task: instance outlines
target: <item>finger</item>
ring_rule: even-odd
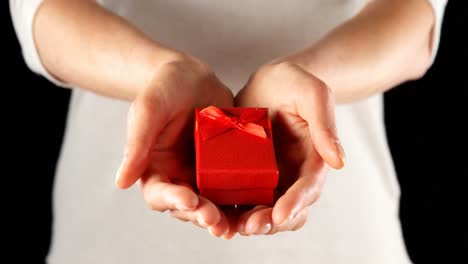
[[[228,206],[222,208],[222,210],[228,221],[229,225],[229,231],[225,234],[223,236],[224,239],[229,240],[233,238],[235,236],[238,231],[238,224],[240,217],[240,215],[246,210],[241,206],[234,207]]]
[[[196,209],[199,205],[200,202],[197,194],[196,194],[188,187],[171,183],[167,178],[159,174],[152,174],[150,175],[146,175],[141,178],[141,189],[145,200],[150,209],[157,211],[163,212],[169,209],[174,209],[186,211],[190,211]]]
[[[313,153],[305,160],[300,169],[297,181],[287,190],[285,194],[278,199],[273,209],[273,221],[274,225],[278,225],[295,218],[298,213],[304,208],[314,203],[320,196],[326,177],[327,167],[317,153]]]
[[[278,232],[289,231],[295,231],[303,227],[306,221],[308,213],[308,207],[303,209],[290,221],[286,221],[279,225],[272,225],[272,213],[273,209],[269,207],[270,208],[263,208],[252,213],[251,213],[246,221],[246,226],[245,235],[269,235],[274,234]]]
[[[263,208],[254,212],[247,218],[245,226],[245,233],[248,235],[265,235],[269,233],[272,229],[272,214],[273,208],[269,207],[265,208]]]
[[[307,207],[302,210],[301,211],[298,215],[291,223],[291,227],[287,229],[290,231],[296,231],[302,228],[303,228],[307,221],[309,213],[309,207]]]
[[[307,220],[308,213],[309,211],[309,207],[305,207],[293,218],[289,221],[287,221],[279,225],[273,226],[272,223],[272,208],[265,208],[257,211],[251,214],[247,220],[245,233],[248,235],[261,235],[274,234],[278,232],[290,231],[294,231],[298,230],[304,226]]]
[[[222,219],[223,215],[215,205],[204,197],[199,197],[199,204],[197,208],[191,211],[179,210],[173,210],[171,213],[172,216],[177,218],[183,221],[190,221],[202,227],[208,227],[213,226],[219,223]],[[220,226],[219,229],[220,229],[224,226]]]
[[[237,226],[237,231],[242,235],[249,235],[246,231],[246,224],[251,215],[258,211],[269,207],[265,205],[259,205],[248,211],[243,213],[239,216],[239,218]]]
[[[229,233],[230,229],[230,224],[226,215],[221,212],[220,213],[221,217],[219,222],[216,224],[212,226],[208,227],[208,230],[211,235],[216,237],[220,237],[225,235]]]
[[[127,188],[134,184],[142,175],[146,168],[148,161],[150,152],[157,136],[158,136],[167,120],[167,115],[165,114],[164,105],[156,95],[143,95],[136,98],[132,104],[129,111],[127,129],[127,139],[124,158],[117,173],[116,180],[116,185],[120,188]]]
[[[292,231],[296,231],[300,229],[304,226],[307,221],[308,216],[309,212],[309,207],[304,207],[291,221],[287,221],[280,225],[274,226],[273,226],[271,230],[268,234],[270,235],[275,234],[279,232]]]
[[[191,221],[188,214],[182,213],[179,210],[175,209],[170,209],[170,214],[172,217],[184,222],[188,222]]]
[[[306,120],[309,126],[309,130],[314,144],[320,155],[331,167],[338,169],[342,168],[345,163],[345,156],[343,148],[338,138],[335,121],[334,108],[334,98],[332,93],[325,83],[309,74],[308,84],[303,87],[302,96],[298,98],[297,105],[297,110],[299,115]]]

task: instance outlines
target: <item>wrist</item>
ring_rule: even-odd
[[[332,65],[331,61],[334,61],[326,53],[320,52],[319,47],[312,47],[301,51],[285,57],[274,60],[269,64],[274,65],[284,64],[299,68],[301,70],[313,76],[323,82],[328,86],[333,86],[333,77],[340,66],[341,65]]]
[[[130,92],[124,97],[131,101],[135,99],[139,94],[144,92],[149,89],[154,89],[153,86],[155,86],[155,80],[157,80],[159,75],[161,75],[165,68],[172,65],[184,64],[194,59],[191,56],[179,51],[161,46],[156,43],[151,43],[147,48],[141,49],[143,53],[137,56],[141,58],[140,62],[143,74],[140,75],[141,78],[137,84],[134,85],[138,88],[136,89],[126,89]]]
[[[285,60],[292,64],[293,64],[325,83],[331,92],[337,104],[346,103],[352,101],[347,93],[342,89],[343,83],[340,79],[340,73],[347,72],[347,67],[349,70],[349,61],[347,61],[347,57],[340,53],[340,47],[331,47],[330,45],[326,47],[321,47],[321,43],[317,43],[316,45],[287,57]]]
[[[336,69],[337,65],[332,66],[330,62],[334,60],[330,58],[329,53],[321,52],[320,47],[317,45],[304,50],[303,50],[292,55],[287,58],[288,62],[295,64],[303,70],[327,83],[331,82],[331,76],[333,76],[332,72]]]
[[[168,49],[163,52],[156,53],[152,60],[154,63],[150,66],[151,70],[142,88],[138,90],[133,99],[137,96],[143,96],[149,98],[160,97],[167,97],[168,94],[182,96],[193,95],[191,100],[198,101],[209,101],[210,98],[220,96],[220,94],[226,94],[226,97],[232,97],[232,93],[225,85],[221,83],[212,70],[207,64],[196,58],[186,53]]]

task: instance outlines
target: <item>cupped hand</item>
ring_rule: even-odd
[[[124,157],[117,174],[116,185],[121,188],[128,188],[138,181],[147,205],[153,210],[162,212],[169,210],[174,217],[184,221],[190,221],[197,225],[208,228],[212,235],[220,236],[229,232],[229,223],[224,213],[208,200],[196,194],[193,189],[195,181],[193,139],[193,118],[194,108],[212,105],[223,107],[233,107],[233,97],[231,91],[221,83],[211,70],[206,65],[195,59],[185,55],[181,55],[177,58],[158,67],[150,84],[139,92],[131,106],[128,117],[127,140]]]
[[[236,106],[269,107],[273,125],[273,135],[280,176],[278,191],[278,199],[273,206],[258,206],[242,214],[238,220],[237,231],[242,235],[261,234],[273,234],[280,231],[291,231],[299,229],[305,224],[309,208],[320,196],[325,180],[328,166],[338,169],[344,167],[344,153],[337,136],[334,118],[334,100],[332,92],[325,83],[296,64],[287,61],[283,61],[263,66],[253,74],[246,85],[236,97]]]

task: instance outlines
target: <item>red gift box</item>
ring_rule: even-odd
[[[232,108],[220,109],[213,106],[202,109],[196,109],[195,124],[196,170],[197,185],[201,195],[219,205],[272,204],[274,200],[274,191],[278,182],[278,171],[275,158],[270,121],[268,117],[268,108]]]

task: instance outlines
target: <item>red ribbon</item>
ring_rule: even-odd
[[[243,110],[240,116],[230,116],[228,115],[220,109],[214,106],[210,106],[205,108],[200,111],[200,115],[209,119],[214,122],[207,122],[203,124],[199,130],[204,141],[219,135],[226,132],[231,129],[238,129],[252,135],[262,138],[267,138],[267,136],[264,127],[255,123],[263,117],[265,113],[254,108],[247,108]]]

